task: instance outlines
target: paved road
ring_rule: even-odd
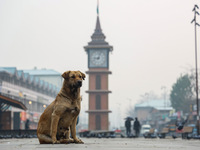
[[[51,149],[54,150],[64,150],[68,149],[77,150],[127,150],[133,149],[138,150],[170,150],[168,149],[175,150],[199,150],[200,148],[200,140],[183,140],[179,138],[180,139],[146,139],[142,138],[134,139],[121,138],[109,139],[85,138],[82,138],[82,140],[86,143],[84,144],[46,144],[40,145],[37,139],[1,139],[0,142],[0,150],[47,150]]]

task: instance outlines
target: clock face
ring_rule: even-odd
[[[109,65],[107,64],[108,60],[107,62],[108,56],[108,51],[105,49],[101,49],[99,50],[89,50],[89,67],[106,67]]]

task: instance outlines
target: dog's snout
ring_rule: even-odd
[[[82,82],[83,81],[79,80],[77,82],[79,86],[82,86]]]

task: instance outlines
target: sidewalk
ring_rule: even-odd
[[[35,139],[1,139],[0,142],[0,150],[50,150],[48,149],[57,150],[75,149],[78,150],[117,150],[115,149],[124,150],[128,150],[132,149],[141,150],[160,150],[158,149],[166,150],[170,149],[175,150],[196,150],[200,148],[200,140],[183,140],[179,138],[180,139],[148,139],[140,138],[136,139],[120,138],[109,139],[87,138],[82,138],[82,140],[86,143],[84,144],[43,144],[43,145],[38,142],[37,138],[33,138]]]

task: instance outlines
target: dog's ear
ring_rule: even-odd
[[[81,73],[83,81],[84,80],[85,80],[86,75],[80,71],[79,72]]]
[[[63,73],[62,76],[64,79],[68,79],[69,77],[70,71],[67,71]]]

